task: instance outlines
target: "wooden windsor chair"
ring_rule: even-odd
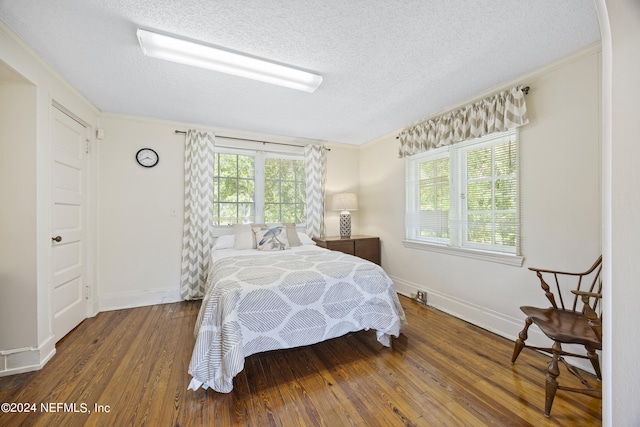
[[[557,390],[562,390],[590,395],[601,399],[601,388],[592,386],[584,377],[577,368],[567,362],[565,356],[581,358],[590,360],[598,380],[602,379],[599,357],[597,351],[602,349],[602,319],[599,313],[599,304],[602,294],[602,283],[600,275],[602,268],[602,255],[586,272],[576,273],[534,268],[530,268],[538,277],[545,295],[551,304],[548,308],[525,306],[519,307],[526,316],[524,329],[520,332],[516,341],[511,362],[515,363],[522,349],[526,347],[546,353],[552,357],[548,369],[545,392],[545,416],[549,417],[551,409]],[[540,347],[527,345],[528,330],[533,323],[553,342],[552,347]],[[561,361],[570,372],[577,376],[584,387],[580,388],[559,385],[557,379],[560,374],[559,365]],[[562,344],[576,344],[584,346],[587,355],[564,351]],[[553,283],[553,290],[545,278],[554,278]]]

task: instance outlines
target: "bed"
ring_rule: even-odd
[[[233,390],[233,378],[243,370],[245,357],[261,352],[309,345],[356,331],[374,329],[379,342],[388,348],[391,344],[391,337],[398,337],[407,324],[392,281],[379,266],[363,259],[318,247],[305,235],[298,233],[301,243],[281,250],[235,249],[233,245],[217,244],[212,251],[212,258],[208,271],[205,293],[194,331],[196,341],[188,369],[192,378],[188,389],[209,388],[226,394]]]

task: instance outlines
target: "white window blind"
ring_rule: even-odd
[[[405,236],[407,240],[464,248],[514,254],[519,254],[519,194],[518,171],[518,141],[516,129],[425,152],[407,158]]]

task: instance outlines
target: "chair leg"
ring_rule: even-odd
[[[511,361],[511,363],[515,363],[515,362],[519,355],[521,351],[525,346],[525,342],[528,337],[528,330],[532,323],[531,317],[527,317],[525,321],[525,325],[523,330],[519,333],[518,338],[515,343],[514,349]]]
[[[602,380],[602,376],[600,366],[598,354],[596,353],[595,349],[587,347],[587,356],[591,362],[597,377],[600,380]]]
[[[550,417],[550,412],[558,387],[557,377],[560,375],[559,365],[558,365],[562,351],[561,344],[558,342],[554,342],[552,349],[553,349],[553,356],[548,368],[548,374],[546,379],[545,396],[545,407],[544,414],[546,417]]]

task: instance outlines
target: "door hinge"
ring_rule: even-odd
[[[87,285],[85,287],[85,299],[88,300],[90,299],[90,287],[91,286]]]
[[[91,148],[91,144],[89,139],[87,139],[86,142],[86,148],[85,153],[88,154],[90,153]]]

